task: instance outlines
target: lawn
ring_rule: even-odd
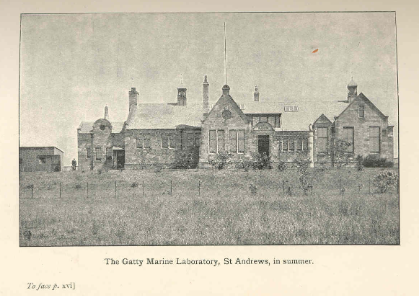
[[[277,170],[246,171],[230,170],[163,170],[91,172],[20,173],[20,246],[122,245],[256,245],[297,244],[399,244],[399,200],[396,191],[378,194],[371,179],[383,169],[366,169],[360,172],[352,168],[320,170],[311,168],[308,173],[313,189],[305,195],[299,184],[298,172],[291,169],[281,172]]]

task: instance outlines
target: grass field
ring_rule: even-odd
[[[354,169],[312,170],[308,173],[314,189],[308,195],[304,195],[298,180],[298,173],[292,169],[282,173],[276,170],[248,171],[223,171],[203,170],[121,171],[98,172],[20,173],[20,246],[122,245],[217,245],[280,244],[399,244],[399,200],[396,192],[381,194],[375,193],[371,180],[382,169],[369,169],[359,172]],[[287,187],[291,187],[291,195],[287,194]],[[257,188],[252,192],[250,184]]]

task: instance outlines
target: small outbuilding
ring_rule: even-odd
[[[64,152],[56,147],[50,146],[48,147],[20,147],[19,154],[19,170],[23,172],[45,171],[47,172],[62,171],[62,161]]]

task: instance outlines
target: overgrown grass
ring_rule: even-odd
[[[160,172],[146,171],[103,172],[99,175],[93,172],[25,173],[21,175],[20,190],[20,246],[117,245],[233,245],[262,244],[399,244],[399,210],[397,193],[376,194],[368,181],[381,169],[367,169],[361,172],[350,169],[340,170],[309,170],[309,176],[313,185],[313,194],[305,195],[299,185],[297,172],[290,170],[280,172],[275,170],[257,171],[223,171],[201,170],[175,171],[164,170]],[[29,230],[32,234],[30,241],[24,238],[23,233]],[[290,184],[292,195],[287,194],[283,184]],[[345,188],[342,196],[341,186]]]

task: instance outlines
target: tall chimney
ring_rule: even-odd
[[[350,103],[356,98],[357,94],[357,85],[352,78],[351,82],[349,83],[347,87],[348,89],[348,103]]]
[[[109,120],[108,107],[106,104],[104,111],[104,119]]]
[[[254,97],[254,101],[259,101],[259,93],[258,88],[259,87],[255,86]]]
[[[129,109],[130,111],[133,106],[137,106],[138,95],[139,93],[137,92],[135,87],[133,87],[129,92]]]
[[[203,85],[203,111],[204,113],[208,113],[209,111],[209,84],[207,80],[207,75],[205,75]]]

